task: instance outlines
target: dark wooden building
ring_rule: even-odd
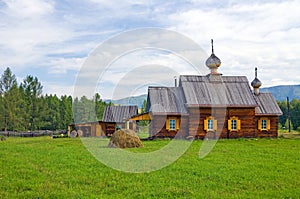
[[[181,137],[210,138],[216,138],[265,137],[277,137],[278,133],[278,116],[282,114],[280,109],[271,93],[260,93],[259,88],[262,84],[257,78],[257,69],[255,69],[255,79],[251,82],[252,90],[246,76],[224,76],[217,70],[221,64],[220,59],[214,55],[213,48],[211,56],[207,59],[206,64],[211,71],[207,76],[186,75],[180,76],[178,87],[148,87],[147,109],[145,114],[132,117],[132,119],[137,120],[144,118],[148,118],[151,122],[149,128],[149,137],[173,137],[177,136]]]
[[[114,128],[106,132],[109,133],[111,133],[110,134],[114,132],[116,128],[122,128],[131,129],[135,131],[136,129],[136,122],[129,119],[133,116],[138,114],[138,107],[136,106],[107,106],[104,113],[103,117],[102,122],[110,124],[112,123],[114,124]]]
[[[103,119],[100,121],[93,122],[79,123],[69,125],[68,130],[69,137],[71,134],[71,132],[75,133],[79,136],[86,137],[91,137],[109,136],[115,132],[116,128],[126,128],[134,130],[136,130],[136,125],[135,121],[131,121],[128,119],[133,116],[138,114],[138,107],[136,106],[107,106],[104,112]]]

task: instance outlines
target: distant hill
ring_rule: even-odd
[[[286,100],[287,95],[291,101],[293,98],[298,99],[300,100],[300,85],[285,85],[283,86],[277,86],[265,88],[261,88],[260,91],[263,92],[271,92],[275,98],[275,99],[279,101]],[[147,94],[143,94],[143,95],[124,98],[117,100],[113,100],[112,99],[112,103],[120,105],[136,105],[140,108],[142,108],[144,99],[145,100],[147,100]],[[109,103],[111,100],[105,100],[105,102]]]
[[[289,97],[290,100],[295,99],[293,98],[298,99],[300,100],[300,85],[286,85],[282,86],[277,86],[266,88],[262,88],[261,91],[264,92],[271,92],[275,98],[275,99],[280,101],[285,100],[286,100],[286,97]]]
[[[147,94],[142,94],[144,95],[137,96],[133,96],[125,98],[123,98],[118,100],[105,100],[105,102],[110,103],[108,102],[112,101],[113,104],[124,105],[136,105],[140,108],[142,108],[144,100],[147,100]]]

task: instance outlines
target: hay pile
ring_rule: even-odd
[[[141,141],[134,131],[129,129],[121,129],[114,132],[110,140],[108,147],[126,148],[143,147],[143,145]]]

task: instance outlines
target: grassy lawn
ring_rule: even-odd
[[[10,138],[0,143],[0,198],[299,198],[300,194],[300,139],[252,139],[220,140],[210,154],[203,159],[199,159],[198,154],[202,141],[194,141],[188,151],[172,165],[157,171],[149,173],[133,174],[116,171],[97,161],[85,148],[80,139],[71,139],[67,138],[53,139],[46,137],[39,138]],[[167,144],[168,141],[145,141],[142,149],[130,149],[135,152],[145,152],[158,149]]]

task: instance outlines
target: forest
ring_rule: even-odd
[[[101,100],[100,94],[96,93],[93,99],[89,99],[83,95],[80,99],[65,95],[58,97],[57,95],[47,94],[43,95],[43,87],[38,78],[30,75],[26,76],[22,82],[18,84],[16,77],[12,72],[9,66],[3,73],[0,78],[0,131],[25,131],[48,130],[65,130],[69,124],[74,123],[74,118],[76,122],[82,122],[93,121],[97,118],[101,120],[105,108],[108,104]],[[73,116],[73,111],[72,107],[75,107],[74,112],[75,110],[75,118]]]
[[[300,100],[296,99],[292,99],[289,103],[290,110],[288,112],[288,104],[287,100],[279,101],[277,101],[277,102],[283,113],[283,115],[279,116],[279,128],[282,129],[288,129],[288,116],[290,119],[290,126],[291,130],[296,130],[300,132]]]
[[[72,96],[63,95],[59,97],[54,94],[43,94],[43,87],[38,78],[30,75],[26,76],[21,83],[18,83],[16,77],[8,66],[0,78],[0,131],[25,131],[48,130],[65,130],[69,124],[74,123],[91,122],[101,120],[106,106],[112,103],[108,104],[102,100],[100,94],[96,93],[92,99],[89,99],[85,96],[73,99]],[[283,115],[279,116],[279,128],[286,129],[288,128],[288,117],[290,117],[290,125],[292,129],[300,131],[300,100],[294,98],[290,103],[290,110],[288,114],[287,100],[277,102],[283,113]]]

